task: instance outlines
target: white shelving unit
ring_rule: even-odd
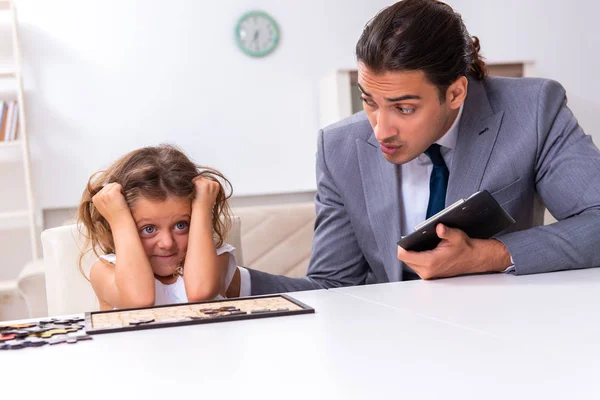
[[[12,0],[0,0],[0,11],[5,17],[8,12],[12,30],[11,38],[4,37],[3,40],[12,40],[12,65],[0,66],[0,80],[9,80],[14,82],[16,96],[13,100],[17,100],[19,121],[16,141],[0,142],[0,152],[7,152],[11,149],[20,149],[20,160],[23,166],[26,197],[26,202],[21,209],[11,210],[0,210],[0,227],[7,229],[28,226],[30,231],[31,253],[32,260],[37,260],[39,256],[38,242],[37,237],[36,211],[33,192],[30,163],[30,157],[27,130],[27,122],[22,75],[22,63],[21,48],[18,31],[18,23],[16,9]],[[4,195],[10,195],[9,189]]]

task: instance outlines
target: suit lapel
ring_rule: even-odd
[[[358,138],[357,143],[358,158],[368,217],[375,237],[381,258],[384,264],[382,269],[372,265],[373,271],[381,279],[393,281],[399,280],[401,263],[397,258],[397,250],[396,243],[400,238],[400,213],[399,170],[398,166],[387,161],[381,153],[377,140],[372,134],[367,142]]]
[[[480,189],[482,178],[498,134],[504,111],[494,113],[486,94],[483,84],[469,79],[468,93],[460,123],[456,147],[453,155],[449,178],[448,189],[446,200],[446,205],[450,205],[459,199],[468,197]]]

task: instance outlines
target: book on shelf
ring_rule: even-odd
[[[8,142],[17,140],[18,118],[18,107],[17,102],[13,100],[14,101],[0,101],[0,142]]]
[[[0,101],[0,142],[4,141],[6,124],[6,120],[5,115],[7,111],[6,102],[4,101]]]

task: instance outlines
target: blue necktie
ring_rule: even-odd
[[[441,154],[440,145],[436,144],[432,144],[424,153],[431,159],[433,166],[430,178],[430,194],[426,217],[429,218],[445,208],[445,203],[447,187],[449,176],[449,171]]]
[[[445,203],[446,193],[449,176],[449,171],[441,154],[441,149],[439,144],[432,144],[424,153],[430,158],[433,164],[433,168],[430,177],[430,194],[426,217],[429,218],[445,208]],[[404,264],[402,279],[403,281],[416,280],[421,278],[409,267]]]

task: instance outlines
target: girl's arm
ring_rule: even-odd
[[[115,265],[100,260],[91,268],[90,280],[102,307],[104,303],[117,308],[125,308],[150,306],[154,304],[154,276],[148,259],[145,253],[133,218],[121,190],[121,186],[116,183],[110,183],[91,199],[95,206],[109,224],[111,228],[117,256],[117,260]]]
[[[221,187],[219,183],[203,177],[197,177],[194,181],[196,188],[196,196],[192,203],[192,210],[188,246],[184,267],[184,280],[187,298],[191,302],[202,301],[212,299],[221,292],[227,270],[229,254],[217,255],[213,239],[212,216],[212,210]]]

